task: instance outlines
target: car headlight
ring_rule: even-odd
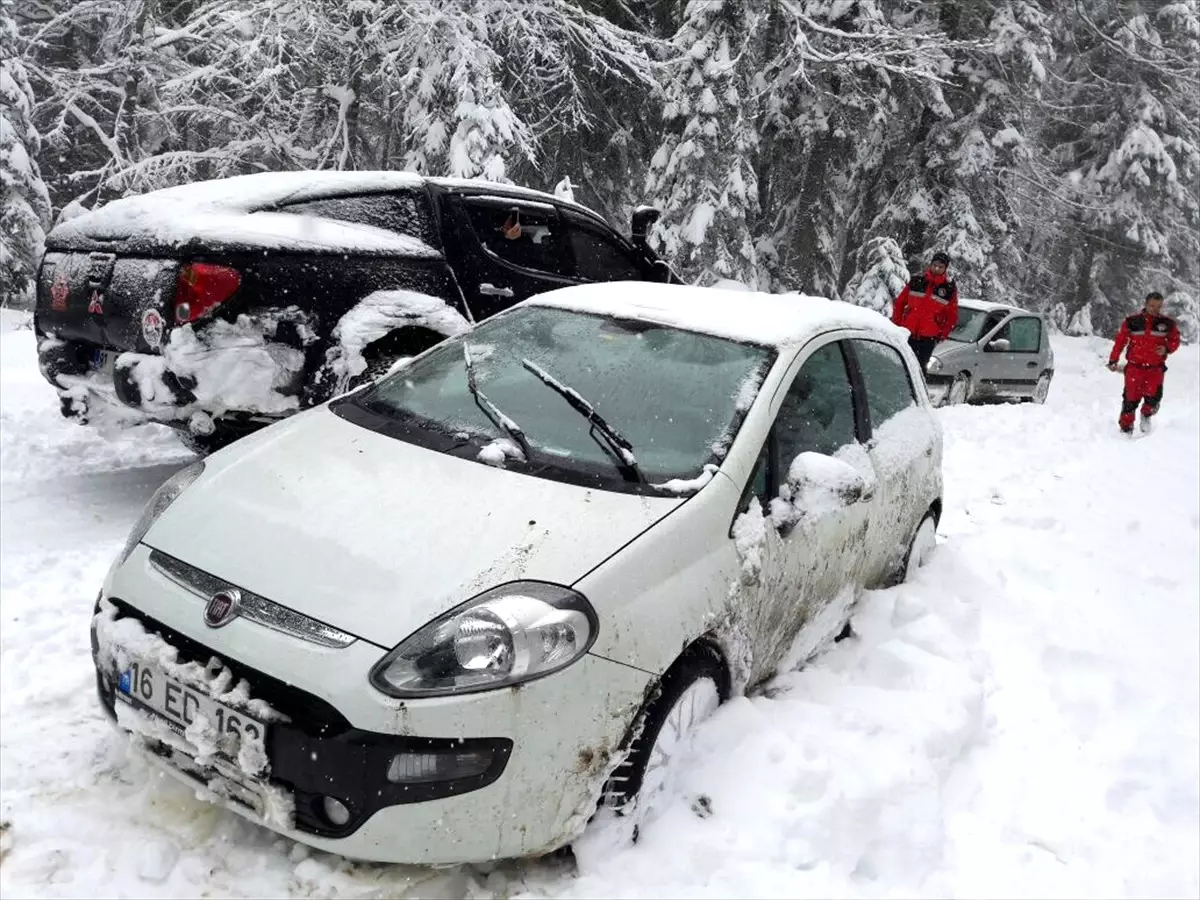
[[[926,371],[929,373],[936,373],[940,371],[942,366],[941,360],[935,356],[931,356],[926,366]]]
[[[151,498],[133,527],[115,566],[122,565],[144,537],[154,523],[179,495],[203,473],[205,467],[203,461],[197,461],[174,474],[161,485]]]
[[[587,599],[571,589],[546,582],[520,581],[494,588],[457,607],[406,638],[371,670],[370,681],[377,689],[393,697],[423,697],[476,692],[526,682],[564,668],[586,653],[596,638],[599,622]]]

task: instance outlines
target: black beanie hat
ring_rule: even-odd
[[[950,263],[950,257],[945,253],[939,251],[933,255],[930,264],[941,263],[948,267]]]

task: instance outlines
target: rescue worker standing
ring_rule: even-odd
[[[1180,344],[1180,334],[1176,321],[1162,314],[1163,296],[1155,291],[1147,295],[1143,310],[1125,318],[1118,332],[1107,366],[1112,371],[1117,371],[1121,353],[1127,346],[1122,407],[1118,422],[1122,433],[1132,433],[1135,408],[1142,402],[1140,427],[1144,433],[1150,430],[1152,416],[1156,414],[1162,398],[1167,356],[1177,350]]]
[[[946,339],[957,324],[958,314],[958,296],[956,284],[947,275],[947,268],[950,260],[947,254],[940,252],[933,255],[930,265],[924,273],[913,277],[894,301],[891,319],[893,323],[907,329],[910,334],[908,343],[919,362],[923,374],[935,346]]]

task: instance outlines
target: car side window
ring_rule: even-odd
[[[862,339],[851,340],[865,389],[868,410],[873,427],[877,428],[892,417],[916,404],[916,396],[908,370],[899,351],[881,342]]]
[[[558,275],[566,275],[568,270],[563,250],[562,225],[553,207],[542,208],[515,203],[488,201],[467,198],[464,203],[471,225],[481,245],[490,253],[504,262],[527,269]]]
[[[417,238],[433,246],[440,246],[438,231],[426,198],[409,193],[381,193],[316,199],[279,207],[276,211],[289,214],[306,215],[374,227]]]
[[[640,269],[627,250],[596,226],[578,216],[568,215],[568,235],[575,263],[576,276],[582,280],[593,281],[638,280],[643,277]]]
[[[1042,334],[1041,320],[1032,316],[1021,316],[1010,320],[996,336],[996,339],[1008,339],[1011,345],[1010,352],[1037,353],[1040,349]]]
[[[991,312],[986,317],[983,324],[978,333],[978,339],[988,338],[990,334],[1007,316],[1007,312]]]
[[[823,345],[805,361],[784,398],[775,421],[775,437],[781,479],[785,478],[792,461],[800,454],[809,451],[832,456],[840,447],[856,442],[856,429],[852,389],[843,353],[837,342]]]

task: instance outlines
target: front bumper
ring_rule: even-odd
[[[932,403],[937,406],[944,402],[954,378],[945,374],[939,374],[925,373],[925,380],[927,392]]]
[[[203,600],[159,575],[147,562],[149,550],[140,546],[106,585],[106,597],[138,597],[138,607],[117,601],[118,608],[178,651],[180,661],[219,658],[262,699],[292,721],[270,725],[266,744],[270,776],[258,780],[235,776],[236,790],[213,790],[214,782],[227,785],[231,773],[203,766],[177,748],[140,737],[141,744],[166,770],[242,815],[302,843],[357,859],[417,864],[448,864],[540,855],[568,843],[582,830],[651,679],[647,673],[588,655],[556,675],[517,687],[465,696],[401,702],[370,688],[366,674],[386,651],[359,639],[341,650],[317,646],[239,618],[217,631],[202,625]],[[467,753],[481,750],[491,753],[492,763],[483,774],[456,782],[398,785],[387,780],[388,765],[397,753]],[[290,822],[271,817],[253,798],[266,792],[284,793],[295,807]],[[103,707],[114,711],[114,674],[98,665],[97,685]],[[323,797],[334,796],[350,810],[350,821],[337,827],[324,815]],[[238,661],[254,659],[255,669]]]

